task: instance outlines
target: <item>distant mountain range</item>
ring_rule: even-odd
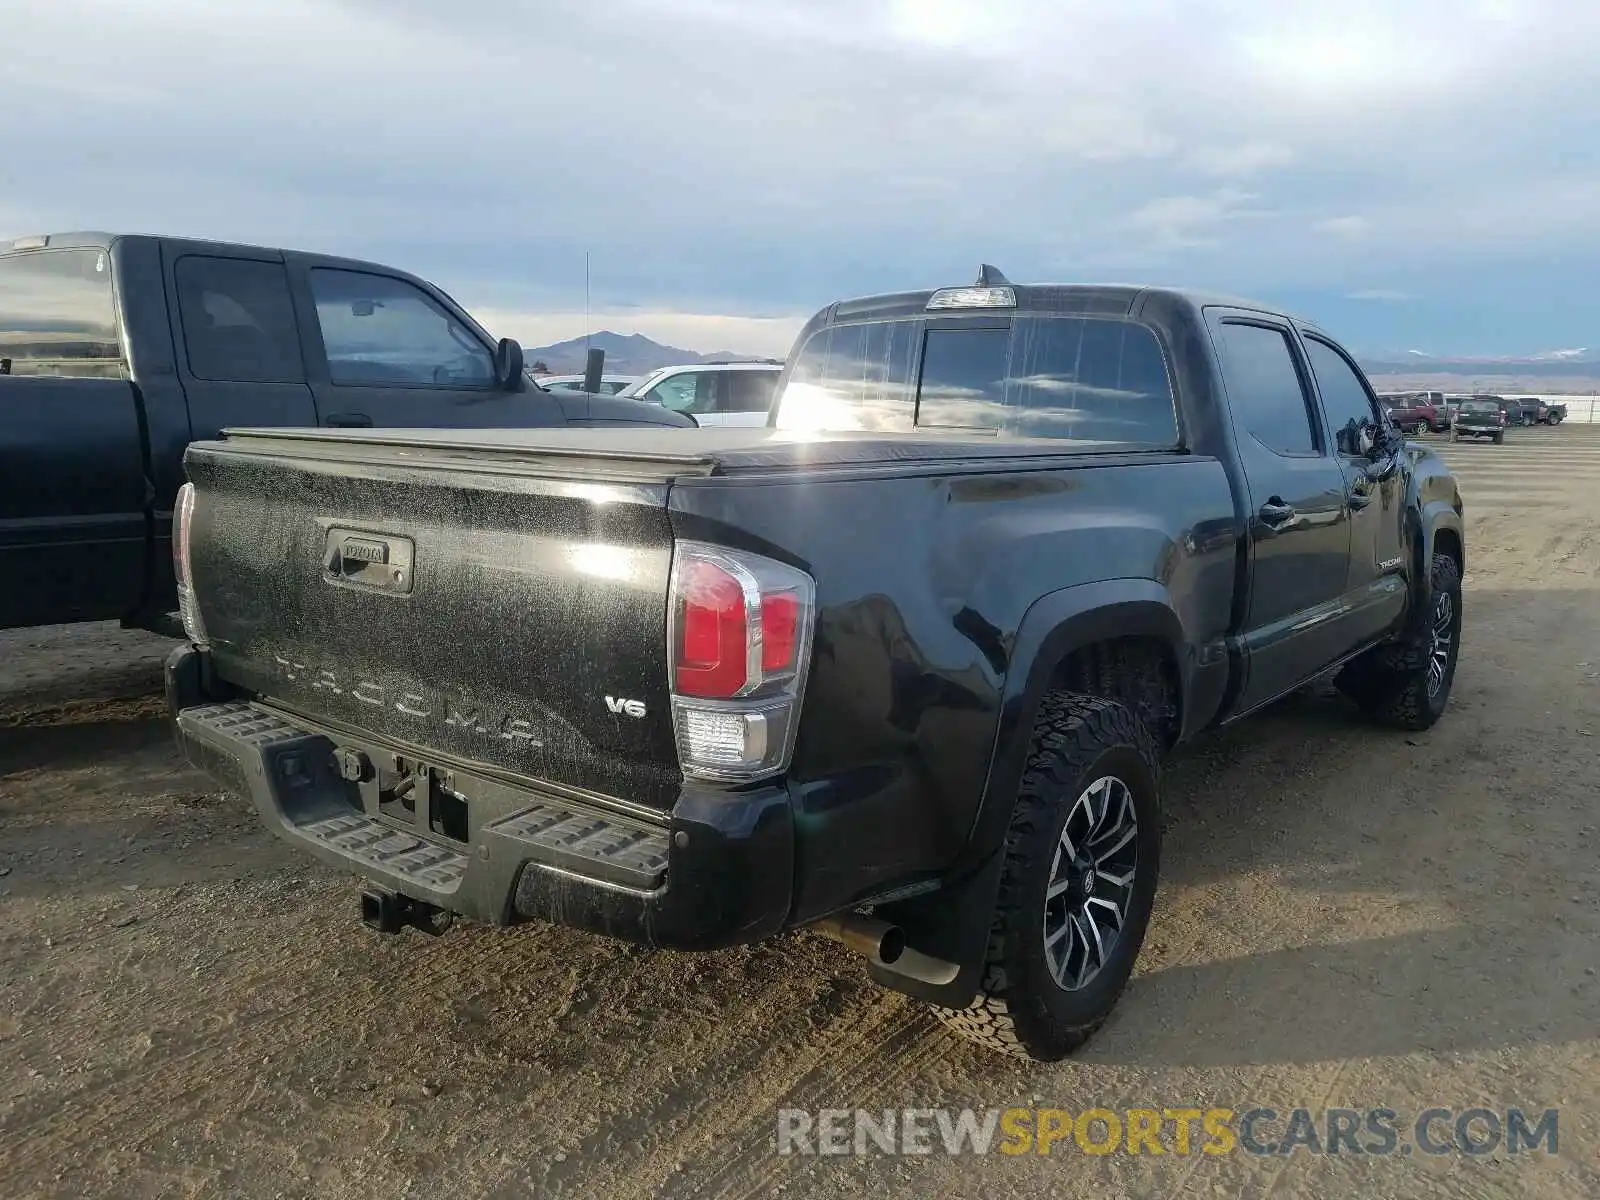
[[[1592,393],[1600,390],[1600,359],[1586,348],[1548,351],[1526,356],[1437,356],[1417,350],[1361,357],[1361,366],[1375,384],[1385,389],[1430,388],[1449,392],[1487,390],[1500,392],[1563,393]]]
[[[606,352],[603,369],[606,374],[642,376],[660,367],[708,362],[748,359],[752,356],[723,351],[704,353],[661,344],[641,334],[623,335],[607,330],[542,347],[524,348],[525,363],[530,369],[541,361],[552,374],[582,373],[586,366],[588,349],[592,347]]]
[[[1442,356],[1419,350],[1393,351],[1363,356],[1361,365],[1370,372],[1439,373],[1493,375],[1547,376],[1591,375],[1600,370],[1600,360],[1586,348],[1547,351],[1523,356]]]

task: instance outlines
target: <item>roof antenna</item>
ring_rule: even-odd
[[[999,269],[990,264],[985,263],[980,266],[979,276],[975,286],[982,287],[991,287],[1008,286],[1010,282]]]

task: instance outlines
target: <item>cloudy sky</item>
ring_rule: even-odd
[[[1187,283],[1291,304],[1361,349],[1504,355],[1600,344],[1593,302],[1600,252],[1600,5],[1591,0],[1348,0],[1264,5],[1243,0],[443,0],[0,0],[0,237],[77,228],[165,232],[286,245],[379,259],[433,278],[500,332],[534,344],[583,333],[585,250],[591,254],[593,324],[699,348],[782,354],[803,317],[838,296],[968,281],[985,259],[1017,279]]]

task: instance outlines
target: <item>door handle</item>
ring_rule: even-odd
[[[355,428],[368,428],[373,426],[372,418],[366,414],[355,412],[329,413],[324,423],[328,427]]]
[[[1283,503],[1279,498],[1274,498],[1261,505],[1257,515],[1262,523],[1270,527],[1281,528],[1293,522],[1297,516],[1296,510],[1290,505]]]

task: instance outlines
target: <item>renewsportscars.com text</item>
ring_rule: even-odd
[[[1219,1108],[1066,1109],[1022,1107],[1002,1109],[779,1109],[777,1116],[777,1150],[780,1155],[951,1155],[1079,1153],[1089,1155],[1130,1154],[1376,1155],[1383,1156],[1558,1152],[1559,1111],[1549,1108],[1532,1115],[1519,1108],[1428,1108],[1408,1117],[1391,1108],[1309,1110],[1259,1106],[1238,1110]]]

